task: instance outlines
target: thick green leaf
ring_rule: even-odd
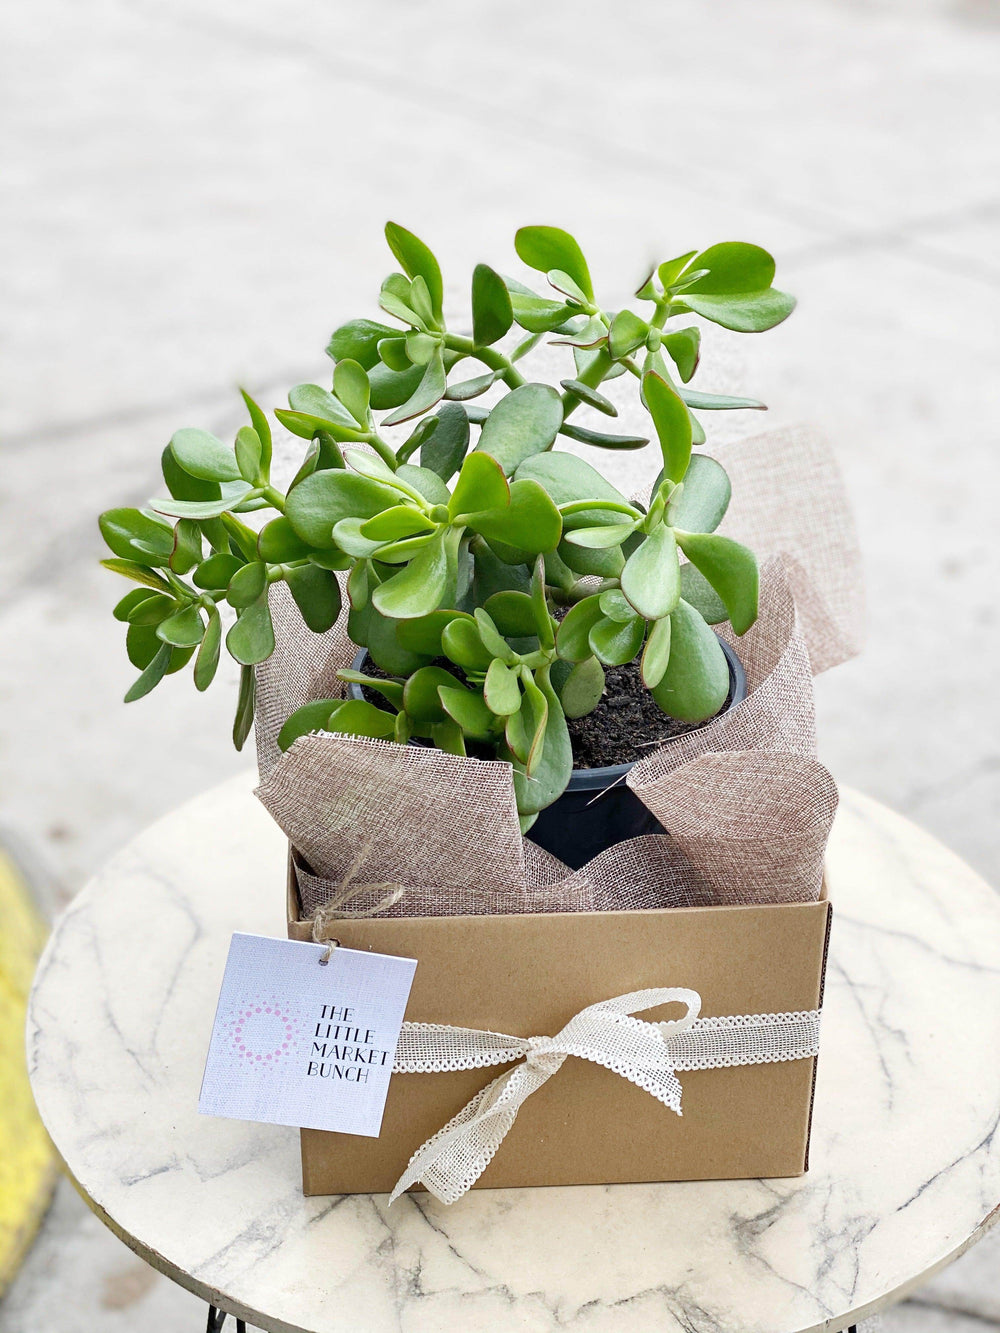
[[[563,302],[557,302],[525,290],[519,290],[513,285],[511,279],[505,279],[510,297],[514,318],[518,325],[530,333],[538,334],[562,328],[576,312],[576,308]]]
[[[173,572],[184,575],[201,562],[203,551],[203,544],[201,527],[195,520],[181,519],[175,526],[173,532],[173,547],[168,564]]]
[[[441,751],[463,757],[467,755],[462,728],[449,717],[443,722],[432,725],[429,731],[434,744]]]
[[[379,363],[368,370],[371,394],[371,406],[373,410],[381,411],[398,407],[409,399],[417,390],[425,371],[424,367],[413,365],[401,373]]]
[[[236,661],[245,666],[255,665],[267,659],[273,653],[275,644],[273,628],[268,605],[266,588],[257,601],[242,610],[226,637],[227,649]]]
[[[244,665],[241,670],[240,683],[237,705],[233,728],[233,741],[237,752],[241,750],[253,726],[255,697],[255,674],[252,666]]]
[[[680,720],[695,723],[711,718],[720,710],[727,698],[730,684],[728,663],[717,637],[693,607],[682,599],[671,616],[671,634],[669,660],[661,680],[651,691],[658,706],[667,714]]]
[[[297,536],[313,548],[330,549],[334,547],[333,526],[342,519],[350,517],[366,519],[399,503],[399,491],[383,482],[342,470],[325,470],[311,474],[291,489],[287,497],[285,515]]]
[[[107,511],[99,517],[99,528],[106,543],[116,556],[148,565],[167,565],[174,546],[174,532],[169,524],[162,523],[133,508],[120,508]]]
[[[692,377],[698,365],[700,349],[701,333],[697,327],[692,326],[665,334],[662,339],[662,347],[674,362],[682,382],[687,383]]]
[[[425,666],[411,673],[404,686],[404,708],[416,728],[420,731],[445,720],[447,716],[442,706],[438,691],[439,687],[452,687],[456,685],[456,678],[443,668],[434,666]]]
[[[593,301],[593,288],[587,264],[579,245],[573,236],[559,228],[538,225],[519,228],[515,236],[515,250],[522,262],[532,269],[547,274],[552,270],[560,270],[569,275],[588,301]]]
[[[454,520],[461,516],[506,509],[510,502],[510,488],[499,462],[488,454],[476,451],[466,456],[448,504],[449,516]]]
[[[696,256],[688,271],[705,270],[705,274],[685,289],[683,300],[691,292],[725,295],[764,291],[771,286],[775,272],[774,260],[768,252],[759,246],[741,242],[724,242],[708,248]]]
[[[204,624],[199,608],[190,604],[164,620],[157,626],[156,635],[162,642],[181,648],[195,646],[201,642],[204,632]]]
[[[648,437],[616,434],[595,431],[566,421],[560,428],[561,433],[579,442],[607,449],[622,450],[634,450],[642,448],[649,443]]]
[[[683,483],[672,496],[666,510],[667,521],[671,526],[695,533],[711,532],[716,529],[727,511],[731,495],[731,484],[725,469],[714,459],[704,454],[692,455]]]
[[[234,608],[241,609],[249,606],[260,598],[268,584],[266,565],[260,560],[242,566],[235,572],[228,586],[227,599]]]
[[[509,664],[515,663],[517,656],[501,634],[487,612],[481,608],[475,608],[473,614],[478,631],[487,652],[493,657],[497,657]]]
[[[493,408],[483,426],[477,450],[493,457],[499,462],[505,474],[511,475],[525,459],[550,449],[562,424],[562,404],[559,394],[551,385],[530,383],[514,389]]]
[[[406,335],[382,339],[378,345],[379,360],[392,371],[403,373],[408,371],[417,363],[408,356]]]
[[[495,717],[484,701],[482,696],[472,691],[461,687],[453,680],[449,686],[438,686],[439,699],[445,711],[461,728],[463,732],[469,739],[477,741],[488,741],[496,734]]]
[[[721,296],[696,294],[687,292],[683,294],[684,305],[694,312],[725,328],[741,332],[757,332],[769,330],[785,320],[794,310],[796,304],[795,297],[772,288],[763,292],[753,292],[740,296]]]
[[[501,635],[508,638],[521,638],[537,636],[538,631],[532,597],[525,592],[510,590],[505,590],[492,594],[485,602],[483,608],[493,621]]]
[[[162,644],[157,650],[149,663],[129,689],[124,697],[126,703],[135,701],[149,693],[160,681],[166,673],[171,661],[172,649],[168,644]]]
[[[130,609],[127,619],[129,624],[147,627],[157,626],[180,607],[175,597],[171,595],[155,593],[150,590],[142,590],[143,600]],[[146,661],[142,661],[136,665],[145,665]]]
[[[547,452],[528,458],[519,465],[515,474],[515,479],[530,478],[540,483],[559,507],[579,500],[602,499],[627,505],[626,498],[591,465],[571,454],[563,452]]]
[[[168,444],[161,453],[161,468],[165,483],[172,498],[184,501],[207,501],[216,500],[221,496],[220,483],[196,478],[183,470],[177,462]]]
[[[652,622],[641,659],[641,677],[645,686],[651,690],[661,682],[669,661],[671,637],[671,620],[669,616]]]
[[[358,632],[356,619],[359,613],[352,613],[348,622],[349,635],[354,642],[365,642],[373,663],[392,676],[405,676],[427,664],[430,656],[403,646],[398,629],[405,622],[380,615],[371,604],[360,615],[367,618],[367,627],[364,636]]]
[[[634,522],[626,523],[596,523],[589,526],[579,527],[567,532],[565,539],[571,546],[593,550],[602,550],[606,548],[618,546],[634,532]]]
[[[612,417],[617,417],[618,411],[614,404],[595,389],[577,379],[564,379],[560,381],[562,388],[568,393],[578,398],[597,410]]]
[[[390,542],[421,534],[428,534],[434,531],[436,524],[425,514],[410,504],[402,504],[385,510],[361,523],[360,530],[362,537],[374,542]]]
[[[283,752],[291,748],[293,743],[302,736],[316,732],[330,730],[328,723],[332,720],[331,715],[340,709],[345,701],[340,699],[330,698],[310,701],[293,712],[286,720],[279,732],[277,739],[278,748]]]
[[[202,639],[193,670],[194,684],[200,692],[208,688],[215,676],[219,661],[222,638],[222,622],[218,610],[214,608],[210,611],[207,628]]]
[[[446,482],[458,471],[467,452],[470,435],[469,420],[464,408],[458,404],[446,404],[437,412],[437,422],[430,437],[420,445],[420,460],[423,467],[434,472]]]
[[[678,544],[693,565],[697,567],[718,594],[725,606],[734,631],[740,636],[756,621],[758,610],[759,578],[756,556],[748,548],[732,539],[716,533],[695,533],[678,530],[676,534]]]
[[[628,558],[621,576],[621,589],[628,601],[642,617],[648,620],[658,620],[670,614],[676,606],[680,595],[679,564],[674,534],[670,527],[660,524]]]
[[[367,675],[363,672],[350,669],[345,669],[337,671],[337,678],[345,682],[360,685],[379,693],[397,709],[403,709],[403,682],[383,679]]]
[[[360,432],[358,423],[345,406],[333,394],[317,385],[305,383],[295,386],[289,391],[288,398],[289,404],[293,411],[340,428],[355,436]]]
[[[341,607],[340,587],[335,574],[312,564],[288,568],[286,572],[286,582],[306,625],[315,633],[322,633],[330,629],[336,623]]]
[[[614,546],[603,549],[588,549],[573,545],[564,538],[558,549],[558,554],[568,567],[579,575],[599,577],[603,579],[619,577],[624,567],[625,557],[620,547]]]
[[[260,558],[271,563],[281,563],[306,558],[310,553],[312,548],[297,536],[288,519],[282,515],[265,525],[260,531],[257,541],[257,552]]]
[[[492,387],[497,377],[496,372],[489,372],[466,380],[450,384],[445,394],[446,400],[462,402],[480,395]]]
[[[418,274],[412,278],[410,292],[410,303],[425,327],[431,327],[435,321],[435,313],[428,286],[423,277]]]
[[[660,444],[664,463],[664,474],[673,482],[683,481],[691,457],[692,437],[691,419],[687,407],[675,391],[656,372],[649,372],[643,376],[642,384],[644,399],[652,417]]]
[[[510,483],[509,506],[471,516],[468,526],[491,540],[496,540],[529,555],[533,555],[556,549],[562,533],[562,521],[559,511],[543,487],[534,480],[523,478]]]
[[[334,393],[356,423],[364,428],[368,421],[370,396],[370,386],[367,374],[359,362],[352,359],[344,359],[336,365],[333,378]]]
[[[464,615],[454,616],[441,632],[441,649],[445,656],[468,673],[484,673],[488,668],[494,656],[485,648],[479,628],[474,620]]]
[[[641,648],[645,632],[645,622],[638,616],[625,624],[602,616],[591,629],[588,638],[590,650],[604,665],[619,666],[632,661]]]
[[[479,347],[493,344],[508,332],[513,322],[513,314],[510,297],[503,279],[490,266],[480,263],[473,269],[472,290],[473,340]]]
[[[159,590],[169,591],[169,584],[151,569],[131,560],[116,558],[99,561],[102,567],[126,577],[145,586]]]
[[[366,370],[371,370],[378,360],[378,342],[383,339],[398,336],[398,331],[378,322],[365,319],[355,319],[341,326],[334,332],[326,350],[328,355],[336,361],[348,358],[355,360]]]
[[[227,552],[216,552],[201,563],[192,576],[193,581],[197,587],[205,589],[226,589],[233,577],[245,562],[240,558]]]
[[[635,609],[628,601],[620,588],[611,588],[599,595],[601,612],[605,617],[622,623],[626,623],[632,620],[636,613]]]
[[[414,234],[396,223],[388,222],[385,228],[386,240],[394,256],[409,277],[413,279],[419,275],[426,283],[433,310],[437,318],[441,317],[443,298],[443,281],[439,265],[431,250]]]
[[[431,612],[428,616],[392,622],[396,625],[398,642],[406,649],[433,658],[443,654],[442,635],[445,628],[459,613],[451,609],[442,609]]]
[[[445,543],[445,529],[441,528],[404,569],[377,587],[373,594],[373,604],[382,615],[395,618],[411,618],[426,615],[438,608],[444,596],[448,581],[448,564]]]
[[[396,485],[405,484],[418,492],[423,499],[435,505],[447,505],[450,498],[447,486],[437,473],[427,468],[408,463],[402,463],[395,474]]]
[[[559,624],[556,634],[556,647],[558,655],[561,659],[572,662],[582,662],[592,655],[589,640],[590,631],[603,617],[599,596],[595,594],[584,598],[571,607]]]
[[[680,572],[681,597],[694,607],[706,622],[711,625],[722,623],[728,619],[728,613],[724,604],[714,589],[697,567],[688,562],[683,562]]]
[[[474,559],[473,582],[474,599],[476,604],[483,605],[492,594],[504,590],[528,592],[529,576],[522,562],[512,565],[500,559],[483,538],[474,536],[470,544],[470,550]]]
[[[527,777],[515,767],[513,777],[519,815],[530,815],[552,803],[565,789],[572,773],[573,761],[572,748],[563,710],[546,672],[538,672],[537,687],[545,702],[547,711],[540,747],[536,736],[534,744],[535,753],[529,760],[531,778]]]
[[[696,256],[696,251],[691,251],[672,260],[666,261],[660,264],[657,271],[659,278],[665,290],[669,290],[677,281],[688,267],[690,261]]]
[[[249,426],[242,426],[237,433],[235,443],[235,456],[242,479],[253,486],[261,482],[262,445],[257,432]]]
[[[608,336],[608,349],[613,360],[620,360],[644,344],[649,332],[649,325],[637,315],[627,309],[618,312],[612,321]]]
[[[150,500],[150,506],[158,512],[171,517],[204,520],[219,517],[234,507],[238,500],[230,493],[218,499],[203,501],[186,501],[163,498]],[[251,489],[247,483],[240,482],[244,495]]]
[[[381,739],[393,739],[395,728],[395,713],[386,711],[366,701],[348,699],[332,712],[325,728],[332,733]]]
[[[440,345],[438,346],[423,370],[420,380],[410,398],[387,417],[383,424],[392,425],[412,418],[430,410],[442,397],[447,386],[447,382]]]
[[[136,588],[126,593],[113,609],[114,618],[122,622],[128,622],[132,616],[144,602],[156,598],[158,594],[147,588]]]
[[[566,678],[559,693],[564,713],[567,718],[579,718],[587,715],[595,709],[603,696],[605,685],[605,672],[600,662],[596,657],[592,656],[573,666]]]
[[[195,428],[184,428],[174,433],[170,441],[170,448],[175,460],[182,470],[201,480],[221,482],[239,480],[241,475],[233,452],[213,435],[206,431]]]
[[[521,694],[518,682],[518,673],[498,659],[493,659],[488,668],[484,685],[484,700],[490,711],[497,716],[506,717],[518,711],[521,705]],[[517,596],[520,594],[501,594],[500,595]]]
[[[679,395],[689,408],[696,408],[700,410],[723,410],[746,409],[767,410],[765,404],[757,400],[726,395],[709,394],[687,389],[682,389]]]

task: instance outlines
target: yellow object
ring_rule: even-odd
[[[57,1158],[35,1110],[26,1069],[24,1039],[26,1005],[32,974],[47,931],[34,906],[23,876],[10,856],[0,847],[0,1295],[4,1291],[20,1265],[50,1199],[58,1171]]]

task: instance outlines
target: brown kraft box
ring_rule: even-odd
[[[405,1018],[528,1036],[556,1034],[573,1015],[592,1003],[649,987],[690,987],[702,996],[701,1016],[813,1010],[821,1006],[830,913],[825,886],[821,900],[806,903],[590,913],[344,920],[336,925],[343,946],[419,960]],[[816,1059],[683,1072],[683,1116],[679,1117],[641,1089],[603,1067],[572,1057],[526,1103],[476,1188],[795,1176],[807,1170]],[[393,1075],[379,1139],[306,1129],[300,1131],[305,1195],[389,1192],[416,1149],[509,1065],[465,1071]],[[288,890],[288,935],[292,939],[311,940],[311,923],[303,920],[291,863]],[[666,1006],[640,1015],[649,1022],[677,1016]]]

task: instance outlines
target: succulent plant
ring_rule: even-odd
[[[323,730],[406,743],[417,737],[453,754],[488,753],[511,762],[523,827],[564,790],[574,765],[566,719],[586,716],[602,699],[605,668],[639,660],[642,680],[666,715],[700,723],[720,710],[729,689],[728,665],[712,626],[727,620],[742,635],[757,616],[758,576],[754,553],[716,530],[730,501],[730,480],[720,463],[693,448],[706,440],[696,412],[764,406],[754,400],[703,393],[688,387],[698,365],[700,330],[674,321],[692,313],[735,331],[760,332],[787,318],[795,301],[773,288],[774,262],[759,246],[727,242],[659,264],[635,295],[651,309],[606,311],[597,305],[586,260],[573,236],[553,227],[522,227],[514,241],[520,260],[545,276],[552,291],[542,294],[479,263],[471,277],[472,336],[447,330],[441,272],[432,251],[412,233],[390,222],[385,235],[400,268],[381,285],[380,306],[396,325],[361,318],[342,325],[331,337],[332,387],[298,384],[274,417],[308,443],[303,464],[284,493],[271,482],[272,433],[265,412],[244,392],[249,418],[230,447],[202,429],[179,429],[161,456],[166,494],[143,509],[115,509],[101,515],[100,528],[113,556],[102,563],[138,584],[117,605],[130,659],[141,672],[125,699],[138,699],[194,657],[194,684],[204,691],[215,675],[223,642],[223,613],[235,615],[224,644],[243,669],[233,739],[241,747],[253,722],[254,668],[275,650],[268,589],[283,580],[309,629],[322,634],[338,621],[345,586],[348,634],[385,676],[342,670],[339,677],[377,692],[382,706],[357,698],[311,701],[287,719],[278,742],[285,749],[306,732]],[[643,449],[649,438],[581,427],[570,419],[582,403],[613,419],[618,411],[599,387],[619,375],[633,376],[663,459],[647,508],[623,495],[590,464],[556,448],[560,436],[597,449]],[[525,379],[521,362],[547,333],[572,356],[573,371],[556,386]],[[402,443],[389,443],[387,431],[414,422]],[[501,395],[488,408],[474,402],[496,385]],[[263,525],[241,516],[269,510]]]

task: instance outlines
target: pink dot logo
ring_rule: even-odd
[[[233,1053],[241,1063],[261,1069],[273,1068],[284,1062],[296,1052],[301,1031],[301,1017],[295,1005],[274,996],[246,996],[234,1009],[227,1023]]]

